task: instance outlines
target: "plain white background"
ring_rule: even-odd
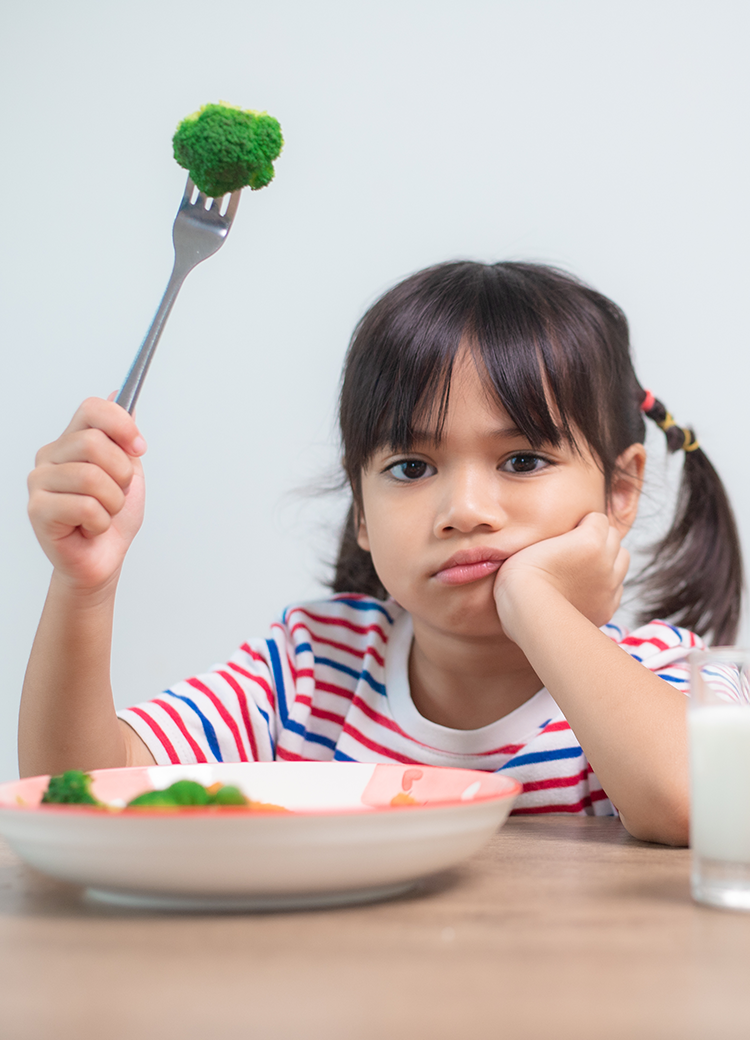
[[[561,264],[616,300],[630,317],[638,371],[679,420],[693,424],[730,489],[747,547],[750,543],[746,418],[748,365],[748,37],[750,8],[737,0],[614,3],[609,0],[430,0],[225,2],[218,8],[188,0],[27,2],[4,6],[0,61],[2,120],[2,423],[0,780],[16,775],[15,729],[22,677],[50,573],[25,517],[25,479],[38,447],[58,436],[82,398],[118,388],[147,327],[171,271],[171,229],[185,177],[170,156],[176,122],[209,100],[267,110],[281,121],[287,143],[270,188],[244,196],[226,247],[189,277],[162,339],[137,415],[149,444],[147,516],[124,573],[117,611],[113,677],[118,705],[130,704],[222,659],[249,635],[261,635],[286,602],[322,593],[344,506],[340,498],[306,494],[336,465],[335,408],[340,365],[353,324],[382,291],[417,268],[450,258],[527,259]],[[680,460],[665,461],[660,436],[655,438],[640,538],[664,521],[663,489],[674,482]]]

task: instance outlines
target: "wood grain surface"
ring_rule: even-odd
[[[26,866],[0,841],[0,1037],[4,1040],[174,1040],[257,1037],[368,1040],[388,1038],[489,1038],[577,1040],[737,1040],[750,1038],[750,914],[724,912],[694,905],[689,892],[689,851],[637,842],[613,819],[557,816],[544,818],[512,818],[485,849],[459,869],[424,881],[415,894],[379,904],[336,910],[266,914],[188,915],[118,910],[87,902],[80,889],[47,879]]]

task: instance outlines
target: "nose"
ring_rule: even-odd
[[[439,537],[445,537],[453,532],[468,533],[478,530],[488,532],[500,530],[506,519],[494,473],[488,473],[485,467],[465,466],[445,476],[435,518],[435,534]]]

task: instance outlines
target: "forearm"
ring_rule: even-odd
[[[561,708],[606,793],[618,809],[627,829],[637,838],[677,845],[688,842],[689,799],[685,695],[664,682],[616,645],[555,590],[546,587],[536,595],[526,595],[513,605],[513,634],[534,669]]]
[[[54,574],[32,650],[25,678],[19,718],[19,764],[21,776],[60,772],[72,768],[87,769],[127,765],[127,750],[115,712],[110,681],[111,636],[116,584],[115,579],[103,589],[82,592],[71,588]]]

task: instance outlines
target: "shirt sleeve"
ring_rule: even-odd
[[[604,626],[603,631],[635,659],[668,683],[686,694],[690,693],[690,676],[689,655],[692,650],[705,649],[705,643],[699,636],[689,630],[674,626],[662,620],[655,620],[631,632],[614,624]]]
[[[179,682],[156,698],[118,712],[118,716],[135,730],[149,749],[159,765],[218,762],[274,761],[279,727],[275,673],[279,660],[286,657],[287,630],[285,626],[274,624],[272,638],[244,643],[229,660],[200,675]]]

